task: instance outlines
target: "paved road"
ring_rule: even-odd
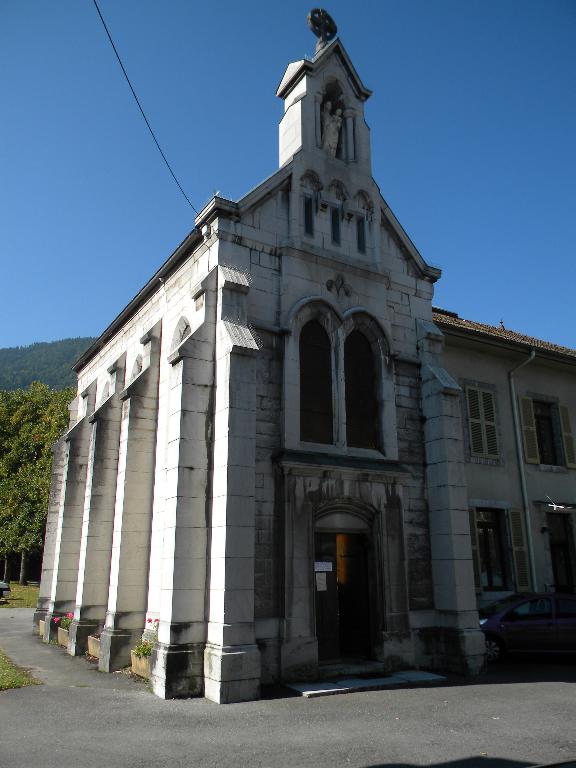
[[[45,685],[0,693],[0,768],[77,768],[170,768],[247,766],[253,768],[313,767],[385,768],[430,765],[457,768],[507,768],[565,760],[576,755],[576,660],[547,659],[544,663],[509,662],[474,685],[456,681],[441,686],[349,694],[309,700],[280,693],[258,702],[220,706],[201,700],[163,701],[150,694],[145,685],[120,674],[102,675],[83,659],[74,659],[56,647],[43,645],[30,631],[32,610],[14,609],[0,611],[0,645],[17,663],[30,668]]]

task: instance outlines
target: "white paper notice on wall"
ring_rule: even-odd
[[[315,561],[314,567],[315,573],[324,572],[333,572],[333,563],[330,561]]]
[[[316,590],[319,592],[327,591],[327,579],[326,572],[318,572],[315,574],[316,578]]]

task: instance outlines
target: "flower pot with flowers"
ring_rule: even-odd
[[[53,623],[57,625],[57,639],[59,645],[66,648],[68,647],[69,633],[69,628],[74,617],[74,613],[70,612],[65,616],[53,618]]]
[[[88,655],[99,660],[100,656],[100,633],[96,633],[98,634],[89,635],[87,639],[87,645],[88,649],[87,651]]]
[[[137,675],[146,679],[150,679],[150,669],[151,655],[156,643],[158,631],[159,619],[155,619],[147,618],[147,626],[138,645],[131,650],[131,658],[132,672]]]

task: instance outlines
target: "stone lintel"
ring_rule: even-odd
[[[288,449],[274,455],[271,459],[287,472],[294,469],[314,470],[323,474],[327,469],[333,469],[337,471],[348,470],[356,473],[361,472],[371,475],[385,475],[389,478],[394,478],[403,475],[411,475],[412,473],[408,466],[397,461],[383,458],[376,458],[313,452]]]

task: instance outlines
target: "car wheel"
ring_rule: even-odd
[[[486,637],[485,641],[487,661],[490,662],[495,662],[500,660],[503,656],[505,652],[505,649],[501,641],[493,637]]]

